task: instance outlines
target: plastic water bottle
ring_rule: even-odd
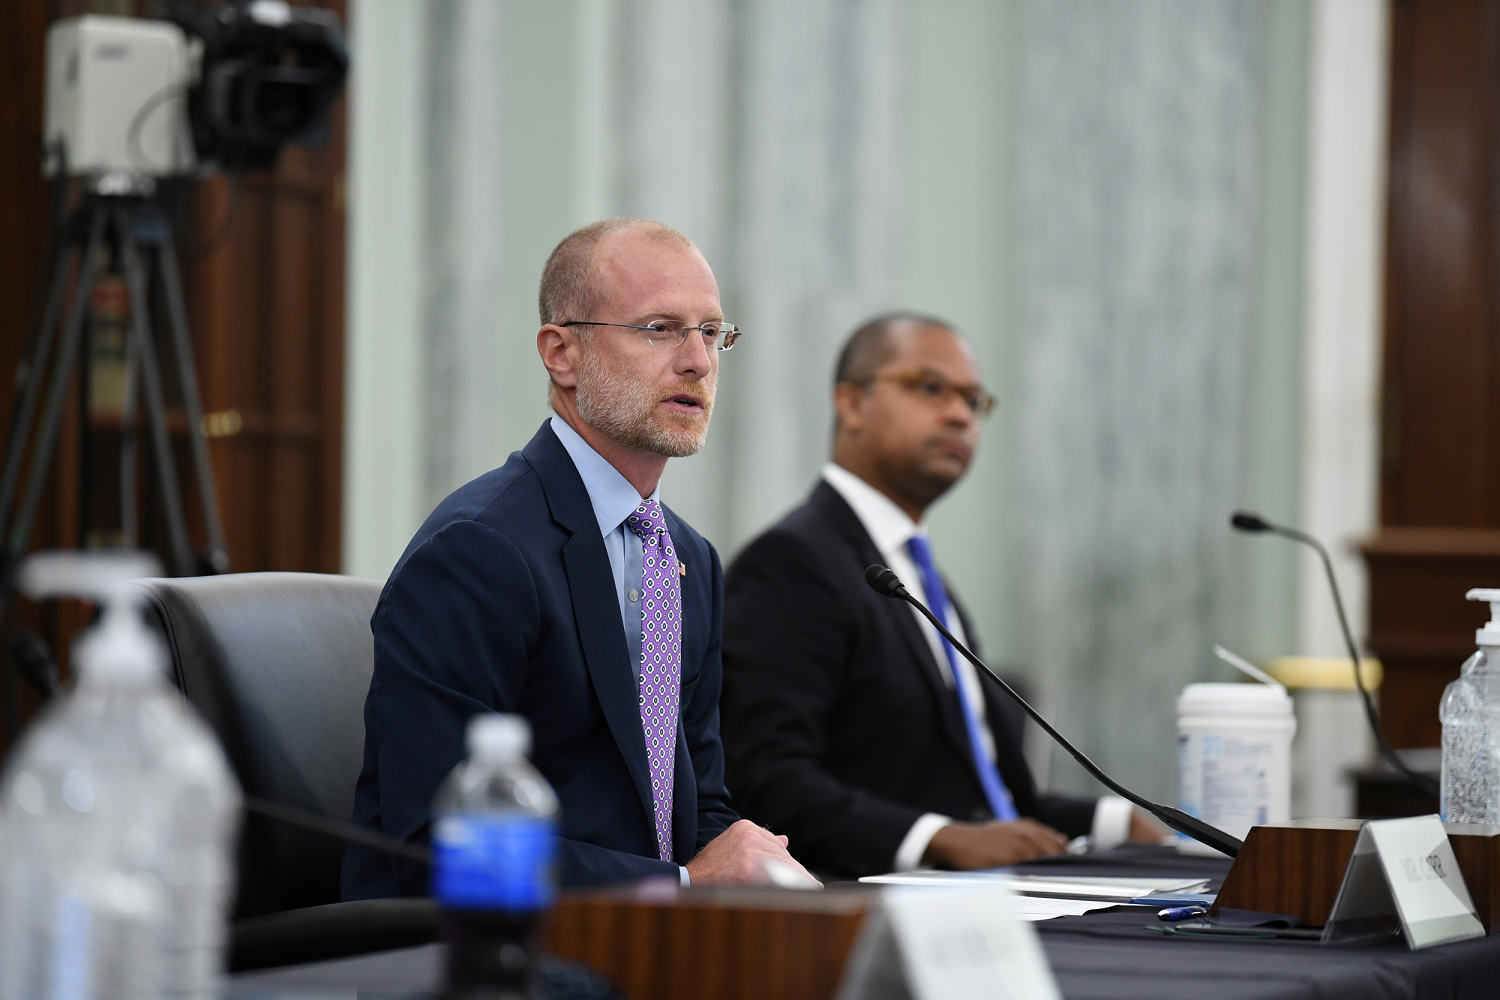
[[[214,734],[185,704],[177,694],[163,685],[142,707],[142,730],[149,741],[161,794],[158,800],[161,850],[154,870],[162,884],[168,911],[160,936],[163,996],[169,1000],[211,1000],[222,993],[228,925],[235,886],[235,852],[244,798]]]
[[[102,623],[81,637],[74,656],[79,678],[75,691],[48,706],[15,749],[0,787],[0,998],[209,998],[221,985],[227,906],[232,889],[231,860],[240,794],[214,738],[166,684],[163,651],[130,602],[119,597],[108,604]]]
[[[21,1000],[37,997],[158,997],[161,992],[159,940],[167,909],[162,886],[151,870],[160,850],[151,798],[155,778],[141,742],[136,709],[151,679],[146,659],[112,655],[106,626],[81,637],[75,652],[79,680],[75,692],[48,705],[15,748],[0,786],[0,839],[5,869],[0,882],[0,999]]]
[[[1475,634],[1479,649],[1462,664],[1459,677],[1446,687],[1440,706],[1442,727],[1441,814],[1445,821],[1500,826],[1500,590],[1475,589],[1468,592],[1467,599],[1491,602],[1492,620]]]
[[[432,889],[442,911],[443,933],[447,943],[446,976],[447,996],[457,998],[537,997],[541,991],[536,958],[540,921],[555,896],[556,796],[525,758],[530,748],[530,726],[520,716],[487,714],[473,717],[467,729],[468,759],[458,766],[439,789],[434,805]]]

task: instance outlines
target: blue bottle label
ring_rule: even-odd
[[[434,897],[445,906],[469,909],[539,910],[551,904],[554,892],[552,871],[556,847],[554,822],[541,817],[476,813],[459,813],[441,816],[434,825],[432,884]]]

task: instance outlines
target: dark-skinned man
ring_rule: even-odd
[[[927,866],[966,870],[997,867],[1062,852],[1069,837],[1090,833],[1099,844],[1160,839],[1164,831],[1120,799],[1085,799],[1039,794],[1021,753],[1019,712],[989,676],[980,676],[911,607],[872,592],[862,581],[868,564],[886,564],[966,642],[974,631],[937,570],[925,526],[926,512],[965,474],[977,449],[981,422],[993,407],[968,340],[942,320],[908,312],[880,315],[854,331],[841,353],[834,379],[835,428],[833,457],[807,501],[746,547],[726,573],[723,719],[728,779],[741,813],[790,836],[804,865],[834,876],[855,876]]]

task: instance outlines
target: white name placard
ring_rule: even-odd
[[[1012,895],[1004,888],[894,887],[882,891],[879,906],[866,920],[852,954],[836,1000],[967,1000],[974,997],[1018,997],[1060,1000],[1060,995],[1032,926],[1016,917]]]
[[[1338,943],[1392,932],[1399,926],[1411,950],[1485,935],[1443,825],[1436,815],[1418,817],[1368,822],[1361,828],[1323,937],[1323,943]]]

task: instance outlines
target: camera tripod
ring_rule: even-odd
[[[64,403],[75,368],[81,372],[80,391],[87,393],[89,357],[80,351],[88,321],[90,297],[104,252],[118,262],[128,288],[129,320],[125,331],[124,375],[119,472],[122,545],[130,549],[139,545],[136,478],[137,384],[144,389],[144,414],[151,441],[155,474],[166,520],[171,569],[178,575],[225,572],[228,562],[202,422],[202,409],[195,375],[182,288],[168,217],[145,186],[92,184],[47,249],[37,287],[48,287],[39,319],[34,310],[15,378],[15,398],[0,480],[0,630],[4,630],[16,565],[26,554],[55,450]],[[207,549],[195,555],[191,547],[169,431],[156,332],[153,328],[150,305],[153,288],[163,304],[207,538]],[[15,734],[14,673],[6,669],[7,734]],[[21,470],[32,425],[39,415],[25,488],[21,493]],[[89,473],[84,470],[80,495],[80,520],[87,518]],[[77,269],[69,309],[58,321],[70,273]]]

